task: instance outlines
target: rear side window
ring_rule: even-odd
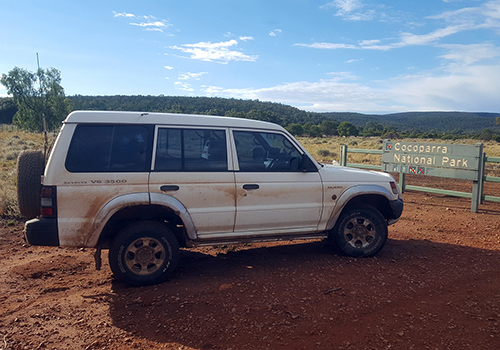
[[[227,158],[226,135],[225,130],[200,129],[190,129],[162,128],[158,130],[156,150],[155,171],[186,171],[190,172],[203,171],[228,171]]]
[[[152,137],[150,127],[142,125],[80,125],[76,129],[71,142],[65,164],[68,171],[73,172],[136,172],[149,171],[151,159],[151,151]]]

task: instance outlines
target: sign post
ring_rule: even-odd
[[[382,171],[391,172],[399,172],[402,177],[400,180],[400,185],[403,190],[404,186],[404,174],[420,175],[442,177],[467,180],[473,180],[472,204],[471,211],[477,212],[481,198],[480,180],[483,175],[483,145],[480,143],[473,145],[439,144],[398,141],[384,140],[382,158]]]

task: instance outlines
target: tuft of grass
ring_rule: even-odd
[[[4,156],[6,160],[16,160],[20,152],[18,151],[7,151]]]
[[[327,157],[331,156],[332,152],[328,150],[323,149],[319,149],[317,152],[318,155],[322,157]]]
[[[0,216],[12,216],[16,217],[20,216],[17,199],[17,193],[14,186],[10,186],[0,181]]]

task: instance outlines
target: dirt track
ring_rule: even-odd
[[[29,246],[24,243],[21,224],[1,222],[0,245],[0,349],[316,349],[500,349],[500,207],[499,203],[485,202],[476,214],[470,212],[470,200],[408,191],[404,194],[405,210],[400,222],[389,228],[390,241],[377,257],[362,259],[348,258],[337,253],[323,241],[266,244],[185,250],[181,254],[180,268],[171,280],[158,286],[130,288],[114,280],[107,264],[107,256],[103,256],[105,263],[101,271],[94,271],[93,250],[85,250]]]

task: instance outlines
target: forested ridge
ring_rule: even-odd
[[[294,107],[278,103],[213,97],[151,96],[131,95],[99,96],[91,96],[73,95],[68,97],[73,104],[74,110],[114,110],[152,112],[160,112],[215,115],[263,120],[276,123],[286,127],[291,124],[312,125],[319,125],[325,121],[346,122],[351,123],[362,131],[368,124],[381,126],[386,130],[394,130],[402,132],[469,134],[478,133],[485,129],[490,129],[496,133],[500,132],[500,126],[496,124],[496,118],[500,113],[437,112],[412,112],[388,114],[383,115],[342,112],[317,113],[304,111]],[[12,122],[12,117],[17,110],[10,98],[0,98],[0,123],[8,124]]]

